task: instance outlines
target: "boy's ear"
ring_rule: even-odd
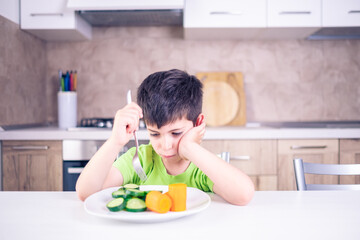
[[[196,126],[198,126],[202,124],[204,120],[204,114],[202,113],[200,114],[199,115],[197,119],[195,127]]]

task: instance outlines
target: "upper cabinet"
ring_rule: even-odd
[[[185,10],[184,27],[202,28],[207,27],[207,28],[230,27],[242,27],[246,28],[251,27],[266,27],[266,0],[251,1],[243,0],[224,0],[220,1],[216,0],[193,0],[189,1],[186,1]]]
[[[360,38],[360,0],[258,0],[254,1],[248,0],[184,0],[184,10],[181,4],[177,3],[183,13],[184,39],[327,39]],[[86,40],[91,39],[91,30],[92,26],[79,15],[78,11],[83,12],[84,5],[77,6],[67,5],[68,0],[21,0],[20,6],[21,10],[20,19],[21,28],[45,40],[52,41]],[[120,10],[120,5],[129,4],[125,1],[109,1],[116,5],[107,8],[106,2],[98,1],[100,6],[109,12],[103,12],[102,19],[106,24],[100,26],[108,26],[107,19],[118,20],[114,13]],[[140,7],[147,1],[136,1],[128,6],[125,19],[134,16],[138,9],[149,10],[149,6]],[[160,8],[164,10],[165,6],[150,7],[153,9]],[[85,0],[79,2],[85,4]],[[135,6],[135,2],[141,6]],[[76,3],[75,0],[69,3]]]
[[[206,38],[217,39],[240,38],[255,38],[259,35],[260,29],[266,27],[266,0],[249,1],[247,0],[225,0],[221,1],[213,0],[193,0],[185,2],[184,13],[184,29],[185,38],[190,39]]]
[[[351,29],[350,35],[356,35],[360,38],[360,34],[358,34],[360,27],[360,0],[354,0],[261,0],[257,1],[243,0],[210,1],[202,0],[189,0],[185,2],[184,17],[185,38],[190,39],[305,39],[323,29],[329,27],[356,27]],[[348,38],[342,33],[342,29],[337,28],[336,31],[332,30],[324,39]],[[351,38],[358,38],[355,36],[351,36]]]
[[[262,33],[261,38],[268,39],[304,39],[311,34],[318,30],[321,26],[321,0],[267,0],[267,27]]]
[[[37,36],[42,39],[50,41],[78,41],[91,39],[92,31],[90,25],[86,22],[72,10],[66,8],[67,0],[54,0],[50,1],[44,0],[21,0],[21,22],[20,20],[21,28]]]
[[[323,11],[322,16],[322,25],[325,27],[360,27],[360,0],[322,0]]]
[[[321,0],[268,0],[268,7],[267,14],[268,12],[267,21],[267,26],[270,27],[321,27]]]

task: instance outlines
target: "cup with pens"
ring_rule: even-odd
[[[77,71],[68,71],[64,74],[60,69],[59,72],[59,90],[57,95],[58,99],[58,122],[59,128],[64,129],[72,128],[77,126]]]

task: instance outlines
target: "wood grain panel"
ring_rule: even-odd
[[[302,158],[304,162],[324,163],[333,164],[339,164],[339,144],[337,139],[316,139],[314,140],[278,140],[278,190],[296,190],[296,185],[293,162],[293,158]],[[306,183],[317,183],[337,184],[339,180],[338,176],[326,176],[306,174]]]
[[[62,191],[62,145],[61,141],[3,141],[3,189],[6,191]],[[47,146],[49,149],[28,149],[35,146]],[[18,147],[20,146],[25,146],[25,149],[13,149],[13,147]]]
[[[340,142],[340,163],[343,164],[360,164],[360,139],[341,139]],[[353,175],[351,176],[340,176],[340,183],[343,184],[360,184],[360,176],[358,175]]]

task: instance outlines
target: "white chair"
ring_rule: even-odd
[[[360,184],[306,184],[305,175],[306,174],[334,175],[360,175],[360,164],[323,164],[303,162],[303,159],[298,158],[293,159],[294,163],[295,176],[297,188],[298,191],[315,190],[360,190]]]

